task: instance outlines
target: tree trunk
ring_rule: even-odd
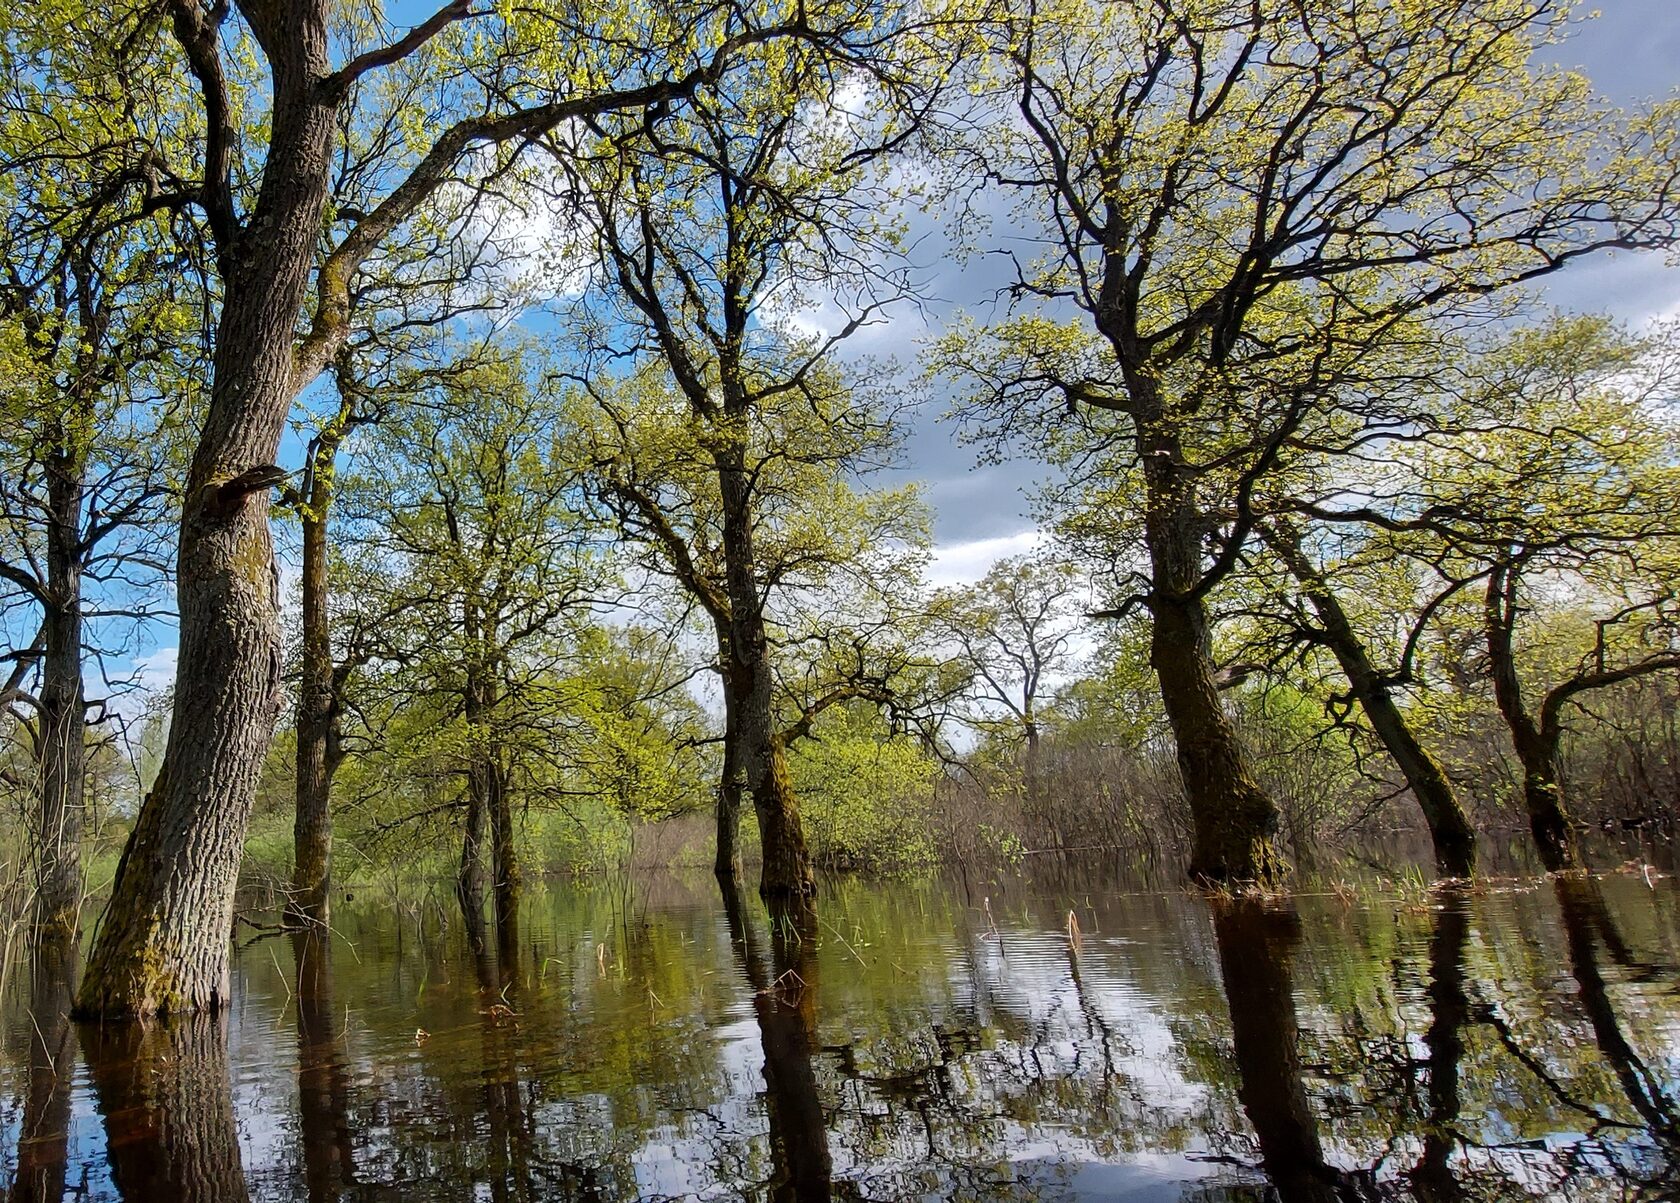
[[[723,690],[725,710],[722,763],[717,800],[714,874],[721,883],[734,883],[740,873],[740,857],[738,844],[739,824],[744,780],[734,692],[726,679]],[[720,638],[720,650],[723,654],[723,668],[727,672],[727,639]]]
[[[1202,532],[1205,525],[1170,417],[1146,416],[1135,419],[1147,490],[1145,535],[1151,562],[1152,664],[1158,678],[1192,817],[1193,846],[1189,872],[1193,879],[1217,883],[1275,885],[1288,873],[1276,841],[1280,813],[1253,775],[1234,725],[1223,710],[1216,682],[1207,609],[1197,590],[1202,580]]]
[[[1579,863],[1572,826],[1565,806],[1558,769],[1560,732],[1556,725],[1536,722],[1525,704],[1515,661],[1514,642],[1518,577],[1507,564],[1500,564],[1489,576],[1484,610],[1486,642],[1497,707],[1505,721],[1524,777],[1524,801],[1532,832],[1543,866],[1553,872],[1575,867]]]
[[[323,487],[318,483],[302,508],[302,663],[296,715],[296,762],[294,836],[294,868],[287,917],[302,924],[327,926],[330,916],[332,821],[330,798],[333,773],[336,767],[332,738],[336,707],[334,675],[328,611],[327,518]]]
[[[1037,818],[1041,789],[1041,734],[1036,718],[1032,716],[1030,701],[1028,715],[1024,722],[1025,747],[1024,752],[1024,790],[1029,812]]]
[[[493,892],[499,952],[506,956],[517,942],[518,909],[522,883],[517,855],[512,793],[507,767],[498,754],[485,768],[485,780],[488,787],[487,811],[490,822],[492,857],[494,875]]]
[[[1239,1074],[1238,1096],[1256,1132],[1264,1169],[1283,1203],[1334,1203],[1340,1197],[1338,1172],[1326,1163],[1316,1122],[1304,1084],[1298,1048],[1299,1033],[1289,956],[1300,935],[1295,915],[1268,911],[1248,899],[1215,909],[1214,923],[1218,954],[1232,1022],[1233,1050]]]
[[[723,513],[723,536],[730,615],[728,679],[737,683],[736,721],[747,792],[751,794],[759,825],[762,853],[760,893],[768,901],[806,898],[814,894],[814,880],[797,801],[787,769],[785,750],[775,729],[772,666],[760,584],[755,563],[751,485],[743,465],[741,447],[731,444],[717,452]]]
[[[75,1061],[75,1033],[69,1017],[77,966],[77,945],[73,933],[46,928],[32,945],[30,1006],[31,1036],[27,1086],[21,1124],[17,1137],[17,1173],[7,1203],[60,1203],[65,1196]]]
[[[464,911],[476,915],[481,927],[483,919],[482,910],[486,884],[484,845],[486,814],[481,790],[474,785],[469,776],[466,817],[464,822],[462,850],[456,884],[457,896]]]
[[[79,543],[85,467],[79,454],[62,448],[50,453],[48,478],[49,518],[47,537],[47,602],[44,608],[44,649],[39,706],[38,754],[40,791],[35,922],[46,932],[75,936],[82,897],[80,854],[85,773],[85,702],[82,675],[82,555]]]
[[[1473,876],[1476,862],[1476,833],[1443,770],[1418,740],[1397,705],[1381,673],[1377,671],[1339,601],[1324,578],[1302,552],[1298,534],[1280,520],[1264,530],[1264,536],[1302,588],[1320,621],[1323,643],[1331,650],[1379,739],[1399,767],[1428,824],[1438,870],[1448,877]]]
[[[220,247],[224,298],[215,340],[211,401],[188,477],[180,526],[177,563],[179,650],[172,722],[163,770],[143,804],[121,860],[78,999],[78,1012],[90,1016],[144,1015],[225,1006],[229,1000],[228,952],[238,869],[259,772],[277,713],[279,667],[277,578],[267,518],[269,473],[298,383],[293,356],[295,330],[314,260],[328,187],[337,104],[323,82],[330,70],[325,0],[311,0],[262,13],[260,36],[272,70],[270,134],[255,214]]]

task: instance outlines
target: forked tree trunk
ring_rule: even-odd
[[[327,518],[325,501],[318,486],[302,508],[302,641],[301,670],[296,717],[296,761],[293,874],[287,912],[290,920],[324,927],[330,920],[332,822],[330,794],[336,763],[333,735],[336,707],[333,664],[328,611]]]
[[[1265,538],[1301,586],[1321,625],[1321,637],[1340,665],[1353,697],[1359,702],[1371,726],[1403,774],[1429,828],[1438,870],[1450,877],[1472,877],[1476,864],[1476,832],[1441,766],[1422,745],[1401,712],[1382,674],[1375,668],[1345,611],[1324,577],[1302,552],[1299,537],[1287,524],[1279,521],[1264,529]]]
[[[1559,770],[1559,746],[1562,733],[1555,722],[1537,722],[1525,703],[1515,660],[1514,635],[1517,603],[1517,575],[1503,564],[1490,573],[1485,600],[1485,636],[1496,703],[1508,729],[1523,775],[1523,797],[1531,829],[1542,863],[1549,872],[1573,868],[1579,863],[1572,825],[1564,801]]]
[[[82,676],[82,556],[79,544],[84,482],[83,457],[62,447],[48,457],[47,603],[44,609],[44,642],[38,714],[39,824],[36,843],[37,871],[35,922],[47,934],[76,935],[82,892],[80,856],[85,774],[85,700]]]
[[[796,797],[788,772],[785,750],[775,728],[770,647],[754,550],[751,486],[737,444],[717,451],[723,514],[723,541],[730,612],[729,663],[726,678],[736,684],[737,698],[736,722],[745,777],[759,825],[762,853],[760,894],[771,903],[814,895],[814,878]]]
[[[1277,847],[1278,808],[1253,775],[1239,737],[1219,698],[1207,607],[1197,591],[1202,579],[1202,531],[1206,523],[1196,501],[1194,480],[1182,467],[1182,449],[1167,417],[1151,413],[1160,403],[1151,400],[1136,421],[1147,492],[1145,534],[1151,565],[1152,661],[1175,740],[1178,762],[1192,816],[1193,846],[1189,872],[1193,879],[1218,883],[1274,885],[1287,875],[1287,865]]]
[[[220,248],[224,296],[215,342],[211,401],[187,480],[177,555],[179,653],[172,720],[163,769],[141,808],[121,860],[78,999],[78,1011],[87,1016],[145,1015],[225,1006],[229,999],[229,950],[236,879],[259,771],[276,719],[279,677],[277,582],[267,517],[269,473],[297,385],[293,340],[315,257],[329,181],[337,102],[323,82],[329,73],[327,5],[320,0],[261,11],[259,36],[272,69],[270,133],[254,220]]]

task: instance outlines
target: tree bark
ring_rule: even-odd
[[[38,709],[39,825],[36,844],[37,872],[35,923],[46,932],[75,937],[82,897],[80,841],[83,822],[85,767],[85,700],[82,676],[82,550],[80,546],[85,460],[66,437],[48,456],[47,594],[44,605],[42,674]]]
[[[1135,420],[1147,491],[1145,536],[1151,564],[1152,664],[1159,682],[1192,817],[1193,846],[1189,872],[1193,879],[1214,883],[1275,885],[1288,873],[1276,843],[1280,812],[1255,779],[1235,727],[1221,706],[1207,608],[1201,596],[1203,519],[1195,498],[1194,481],[1183,466],[1183,451],[1159,400],[1146,393]]]
[[[730,616],[728,680],[735,683],[737,707],[735,715],[747,790],[751,795],[760,830],[762,854],[760,894],[772,903],[814,895],[814,879],[796,796],[789,777],[784,746],[775,728],[772,667],[769,641],[754,552],[752,488],[740,446],[732,441],[716,452],[723,509],[723,542]]]
[[[1440,765],[1421,744],[1397,705],[1383,675],[1375,668],[1345,611],[1324,577],[1303,554],[1298,534],[1286,523],[1275,520],[1262,530],[1265,538],[1301,586],[1320,623],[1320,637],[1333,654],[1349,683],[1351,695],[1359,702],[1377,736],[1401,770],[1430,830],[1438,870],[1449,877],[1472,877],[1476,864],[1476,832]]]
[[[740,876],[740,856],[738,842],[740,815],[744,785],[735,693],[726,678],[723,691],[725,712],[721,771],[717,799],[714,874],[726,889]],[[724,671],[729,670],[726,633],[720,632],[720,649]]]
[[[301,672],[296,715],[296,761],[293,877],[287,911],[289,919],[307,925],[326,926],[330,919],[332,823],[330,795],[336,761],[333,734],[337,706],[328,612],[327,489],[317,481],[302,509],[302,641]]]
[[[255,215],[220,246],[224,295],[215,341],[210,405],[187,480],[177,554],[179,653],[172,722],[163,771],[142,806],[121,860],[79,996],[78,1011],[86,1016],[137,1016],[225,1006],[229,1000],[228,956],[237,873],[259,771],[277,712],[279,667],[277,579],[267,518],[267,466],[273,463],[298,379],[292,351],[300,310],[308,287],[327,196],[337,103],[325,82],[329,74],[327,4],[322,0],[248,11],[272,72],[270,134]]]
[[[1518,577],[1508,564],[1500,564],[1489,576],[1484,609],[1486,642],[1497,707],[1505,721],[1523,774],[1524,802],[1533,835],[1543,866],[1553,872],[1575,867],[1579,862],[1573,830],[1564,802],[1559,773],[1559,747],[1561,732],[1556,723],[1538,723],[1527,709],[1515,660],[1514,639]]]

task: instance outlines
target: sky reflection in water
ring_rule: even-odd
[[[724,903],[710,878],[653,880],[633,890],[627,911],[608,889],[551,885],[530,891],[519,931],[470,937],[449,905],[366,900],[340,908],[331,948],[301,936],[256,940],[237,955],[234,1008],[219,1020],[102,1029],[63,1023],[63,976],[42,970],[10,986],[3,1072],[3,1158],[11,1199],[242,1200],[1020,1199],[1237,1200],[1673,1198],[1680,1187],[1680,895],[1669,878],[1563,879],[1355,903],[1330,895],[1297,899],[1293,910],[1212,903],[1185,893],[1122,893],[1040,873],[1034,882],[835,883],[812,923],[771,923],[755,897]]]

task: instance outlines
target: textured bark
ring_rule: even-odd
[[[37,884],[34,921],[47,932],[73,937],[77,931],[82,892],[80,853],[85,773],[85,701],[82,674],[82,551],[80,547],[85,461],[64,438],[48,458],[47,586],[43,617],[43,659],[38,711],[39,827],[36,834]]]
[[[737,958],[752,995],[764,1059],[765,1103],[769,1127],[772,1173],[767,1196],[778,1203],[828,1203],[832,1196],[832,1160],[828,1145],[826,1121],[812,1060],[818,1044],[816,1011],[817,971],[815,913],[805,904],[771,909],[772,961],[768,968],[753,932],[738,887],[723,886],[726,915]]]
[[[228,1075],[225,1015],[189,1016],[153,1026],[133,1024],[83,1027],[82,1041],[98,1108],[104,1119],[111,1178],[121,1198],[132,1203],[160,1200],[170,1203],[240,1203],[249,1198],[241,1163],[239,1139]]]
[[[1382,673],[1376,669],[1348,617],[1328,583],[1301,550],[1299,538],[1285,522],[1275,522],[1265,531],[1266,539],[1301,586],[1320,623],[1320,637],[1336,659],[1377,736],[1400,769],[1429,827],[1437,868],[1448,877],[1473,876],[1476,864],[1476,832],[1441,766],[1422,745],[1400,711]]]
[[[1464,890],[1452,887],[1441,892],[1430,948],[1430,1025],[1425,1035],[1428,1076],[1428,1112],[1420,1160],[1408,1175],[1411,1187],[1422,1203],[1455,1203],[1466,1195],[1450,1164],[1458,1144],[1457,1127],[1460,1115],[1460,1069],[1465,1050],[1463,1033],[1471,1018],[1470,1002],[1465,989],[1465,953],[1470,927],[1470,900]]]
[[[769,640],[754,549],[752,488],[739,445],[731,442],[716,451],[723,507],[723,541],[729,609],[729,660],[726,679],[735,692],[735,719],[746,790],[751,796],[759,825],[762,854],[760,894],[772,903],[814,895],[814,879],[797,800],[787,769],[785,749],[774,722],[774,689]]]
[[[714,873],[721,883],[734,883],[740,875],[741,865],[738,843],[740,817],[744,785],[742,760],[733,691],[726,686],[723,692],[725,709],[721,772],[717,798]],[[727,639],[720,636],[720,646],[727,660]]]
[[[1497,707],[1504,719],[1524,775],[1523,793],[1531,831],[1544,866],[1551,872],[1575,867],[1579,862],[1572,825],[1564,803],[1559,771],[1560,729],[1556,721],[1537,722],[1525,703],[1515,659],[1514,641],[1517,577],[1506,565],[1500,565],[1489,576],[1484,609],[1486,645]]]
[[[78,958],[76,940],[62,932],[47,928],[32,948],[29,1016],[31,1031],[28,1077],[21,1125],[17,1137],[17,1170],[7,1203],[59,1203],[65,1196],[76,1043],[70,1016]]]
[[[1192,476],[1183,468],[1183,453],[1161,401],[1142,386],[1134,419],[1147,492],[1145,535],[1151,564],[1152,664],[1159,682],[1192,817],[1193,843],[1189,872],[1194,879],[1220,883],[1274,885],[1288,873],[1276,843],[1280,815],[1274,802],[1256,781],[1235,728],[1220,702],[1207,608],[1198,590],[1202,584],[1202,537],[1206,522],[1198,507]]]
[[[1178,762],[1192,813],[1193,845],[1189,871],[1193,878],[1209,882],[1270,885],[1286,876],[1286,868],[1275,843],[1279,817],[1275,804],[1253,779],[1234,727],[1222,708],[1208,646],[1207,614],[1201,602],[1157,599],[1154,604],[1151,656],[1176,744]]]
[[[312,928],[292,933],[296,973],[299,1122],[306,1187],[310,1203],[329,1203],[340,1198],[345,1188],[354,1183],[354,1130],[350,1109],[350,1074],[341,1033],[344,1017],[335,1004],[330,938],[324,930]]]
[[[486,825],[485,812],[480,791],[469,787],[467,797],[467,810],[463,827],[462,853],[458,870],[456,884],[457,897],[465,913],[482,927],[486,882],[484,843]]]
[[[165,767],[143,804],[121,859],[77,1003],[84,1015],[144,1015],[224,1006],[228,1001],[228,954],[237,871],[259,772],[276,717],[279,669],[277,582],[267,518],[268,475],[298,383],[293,340],[312,271],[330,175],[336,104],[328,78],[327,3],[309,0],[276,9],[252,6],[248,14],[273,72],[270,134],[254,220],[220,243],[223,304],[215,337],[211,399],[187,481],[178,541],[179,658]],[[177,26],[191,22],[184,9],[178,9]]]
[[[337,704],[328,612],[327,533],[328,486],[318,483],[303,507],[301,605],[302,644],[301,673],[296,714],[296,761],[293,874],[287,912],[292,921],[324,926],[330,921],[332,822],[330,794],[339,759],[334,737]]]
[[[1333,1203],[1339,1196],[1340,1174],[1326,1163],[1316,1122],[1302,1078],[1298,1046],[1299,1033],[1289,956],[1300,935],[1296,916],[1269,910],[1247,900],[1216,909],[1214,923],[1220,963],[1232,1023],[1233,1049],[1239,1074],[1238,1095],[1258,1138],[1263,1167],[1284,1203]]]

